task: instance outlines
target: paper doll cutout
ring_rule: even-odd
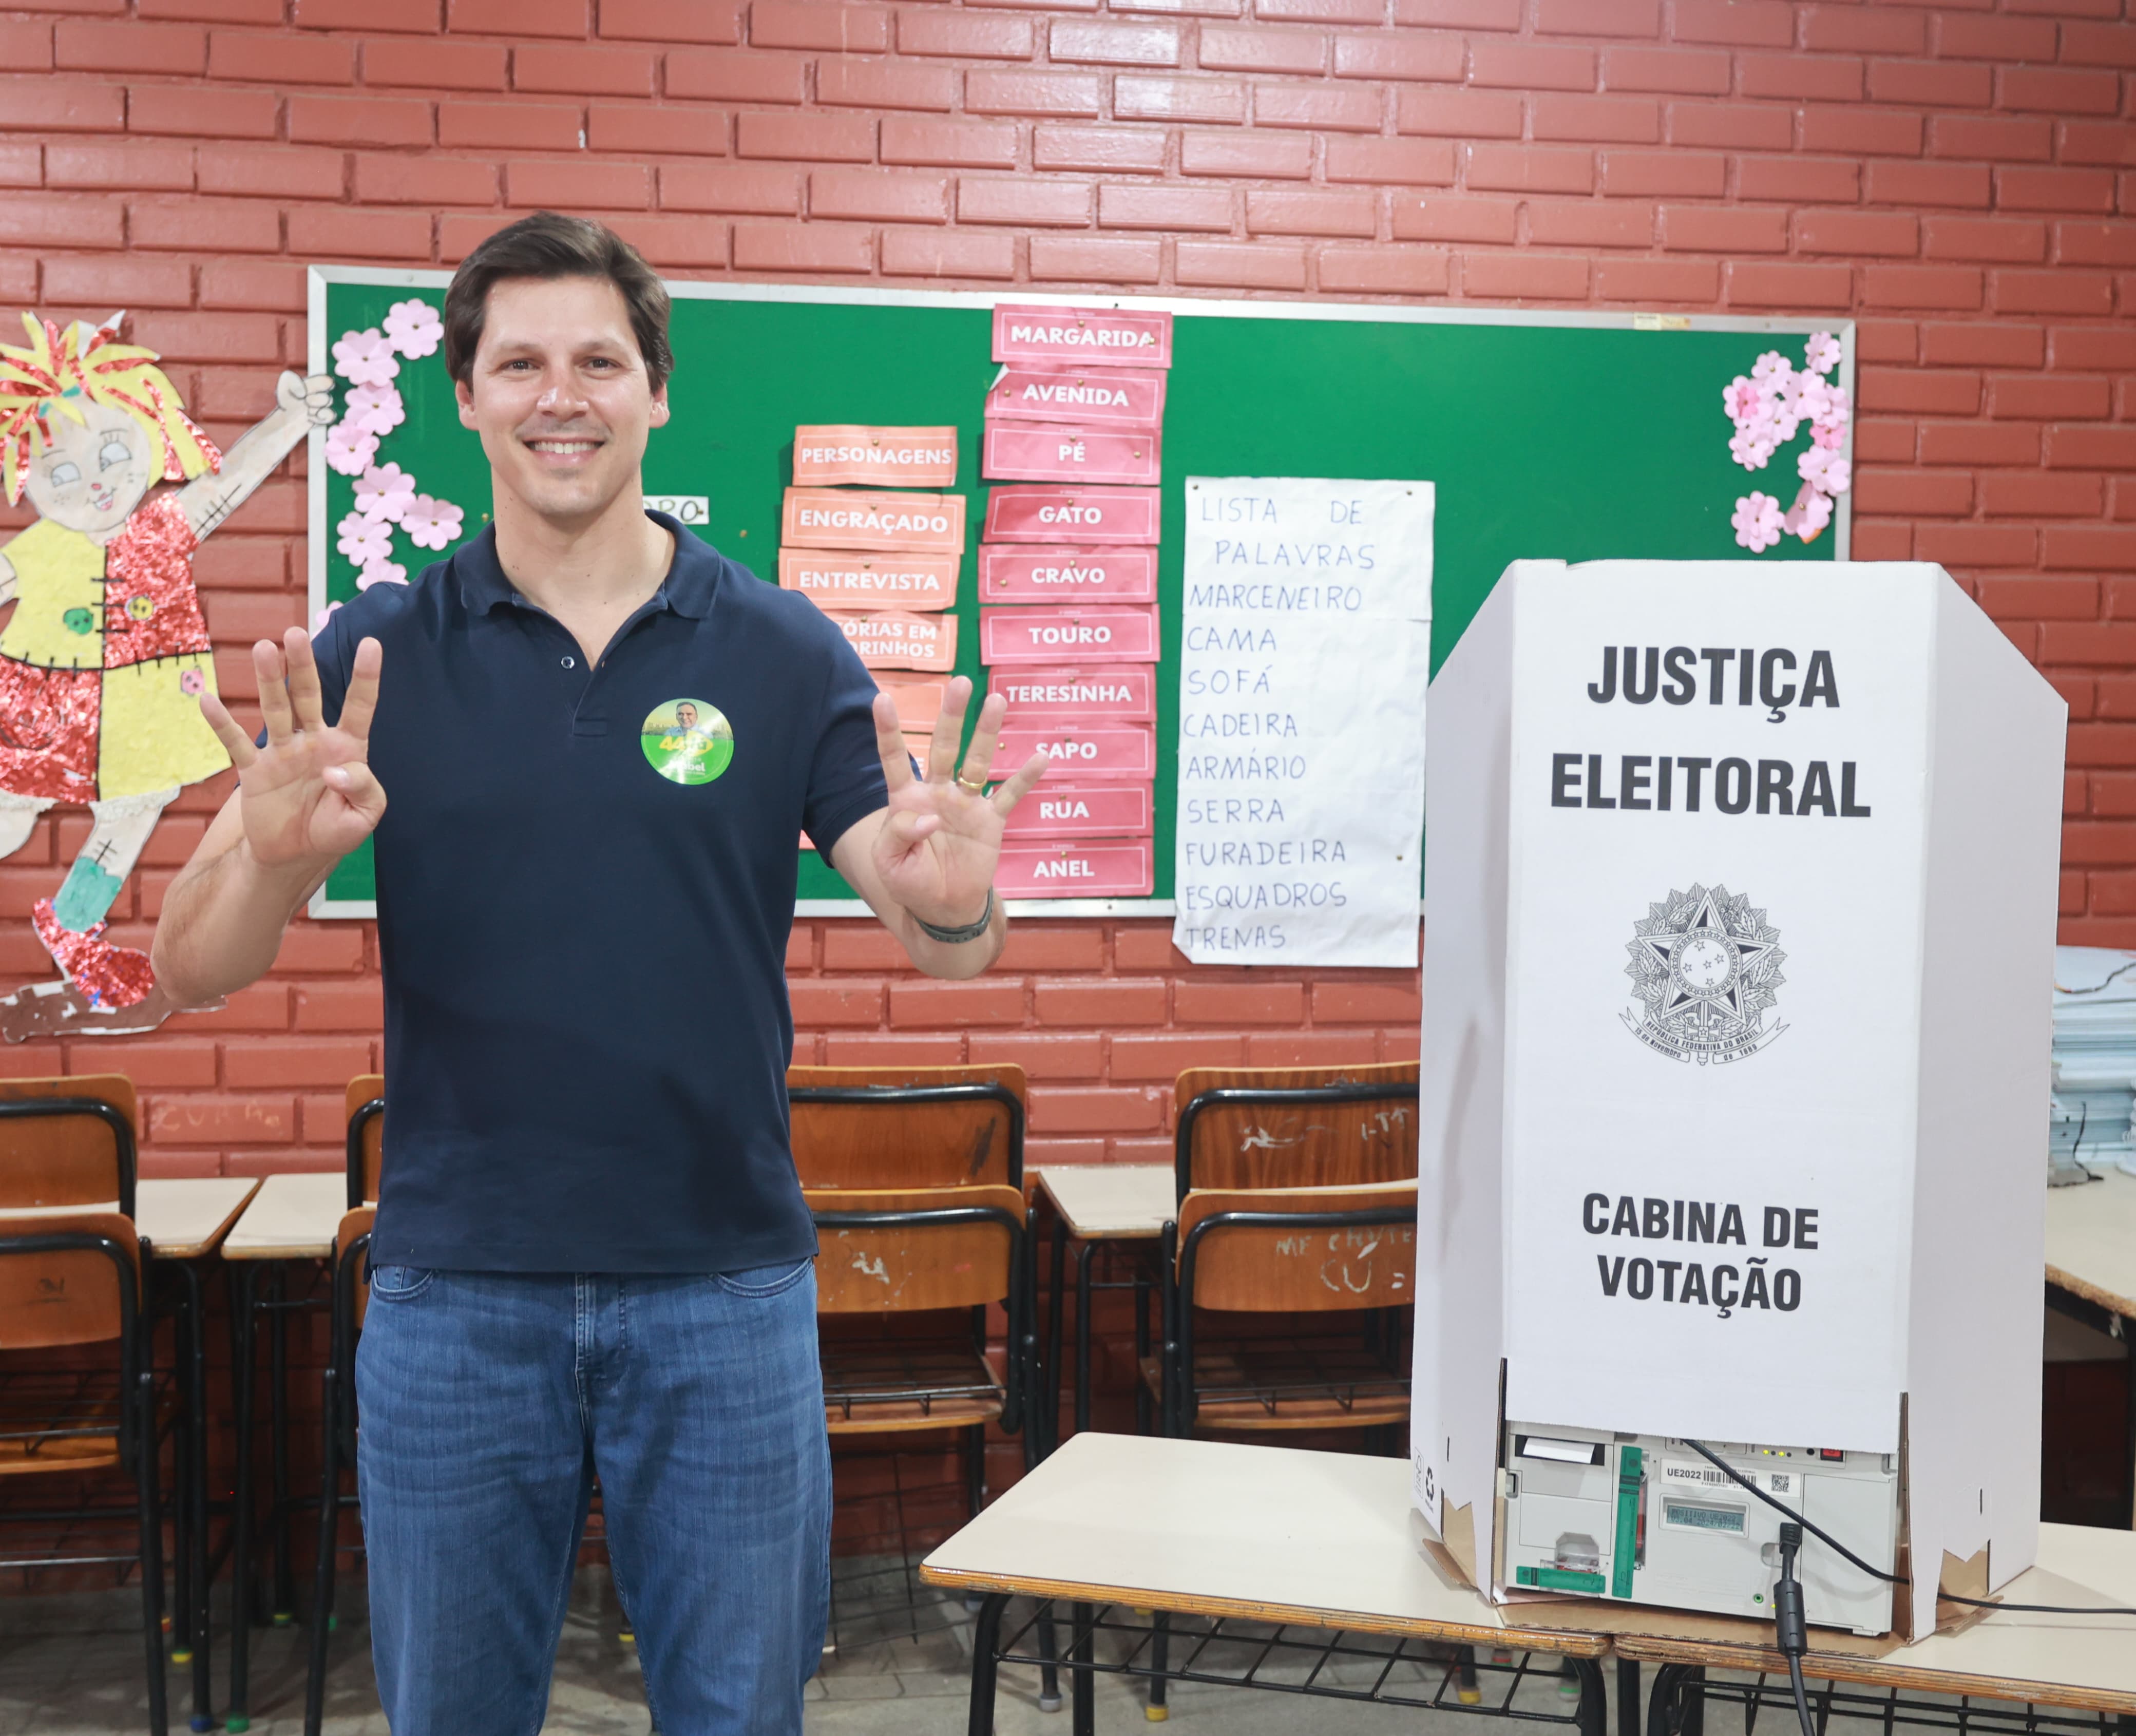
[[[185,786],[220,773],[229,759],[199,711],[198,696],[215,689],[213,656],[190,565],[193,550],[265,480],[313,426],[332,420],[332,380],[283,373],[276,385],[276,409],[222,453],[192,420],[153,351],[119,342],[119,313],[93,329],[79,321],[66,328],[25,313],[26,347],[0,346],[0,477],[11,505],[27,494],[40,518],[0,548],[0,599],[17,605],[0,638],[0,857],[14,853],[56,803],[88,807],[92,832],[56,892],[33,906],[33,926],[65,978],[0,999],[0,1036],[12,1041],[65,1030],[112,1034],[152,1030],[175,1009],[158,988],[146,954],[108,943],[105,919],[163,810]],[[159,479],[187,486],[151,495]]]

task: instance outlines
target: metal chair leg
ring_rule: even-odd
[[[235,1414],[235,1505],[231,1559],[232,1598],[231,1677],[225,1728],[231,1736],[240,1736],[249,1729],[249,1653],[253,1598],[253,1508],[252,1469],[256,1346],[257,1265],[250,1262],[230,1262],[234,1360],[233,1380]]]
[[[168,1719],[163,1637],[162,1629],[163,1601],[162,1520],[158,1495],[159,1469],[153,1373],[143,1371],[128,1401],[136,1407],[134,1462],[139,1525],[139,1559],[143,1607],[149,1723],[152,1736],[167,1736]]]
[[[272,1554],[272,1623],[279,1627],[294,1621],[294,1585],[290,1550],[289,1410],[288,1394],[288,1301],[286,1268],[275,1265],[272,1293],[275,1307],[269,1321],[272,1503],[270,1508]]]
[[[1152,1723],[1168,1720],[1166,1671],[1168,1660],[1169,1613],[1159,1610],[1153,1614],[1150,1662],[1155,1673],[1151,1680],[1145,1719]]]
[[[305,1736],[321,1736],[328,1641],[333,1622],[339,1508],[340,1389],[337,1370],[330,1365],[323,1373],[322,1402],[322,1467],[318,1548],[308,1650],[304,1722]]]
[[[1089,1667],[1093,1660],[1095,1620],[1093,1606],[1080,1603],[1071,1607],[1071,1692],[1073,1698],[1070,1736],[1095,1736],[1094,1671]]]
[[[972,1680],[967,1736],[993,1736],[998,1661],[999,1626],[1008,1600],[1006,1593],[987,1593],[978,1614],[974,1629]]]

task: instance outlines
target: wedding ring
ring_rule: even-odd
[[[983,776],[977,783],[968,782],[960,774],[955,780],[957,787],[973,795],[982,795],[985,793],[986,781]]]

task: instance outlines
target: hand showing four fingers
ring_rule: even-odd
[[[985,700],[960,776],[956,771],[957,754],[973,685],[962,676],[951,681],[932,738],[922,778],[915,778],[892,699],[882,693],[875,700],[874,717],[889,795],[889,813],[874,842],[874,866],[886,890],[915,917],[939,927],[960,927],[978,919],[996,873],[1007,817],[1044,774],[1047,759],[1037,754],[989,793],[986,788],[1007,705],[998,694]]]

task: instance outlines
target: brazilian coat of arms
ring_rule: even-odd
[[[1627,969],[1640,1005],[1622,1016],[1637,1039],[1661,1055],[1683,1062],[1726,1064],[1756,1053],[1788,1027],[1768,1018],[1784,979],[1778,932],[1766,922],[1766,912],[1717,884],[1710,889],[1695,883],[1686,891],[1671,890],[1666,900],[1649,904],[1649,916],[1635,923]]]

